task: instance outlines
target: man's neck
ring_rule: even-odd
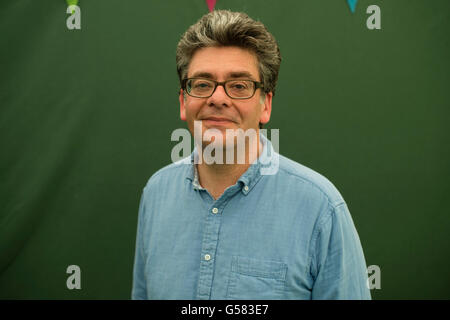
[[[235,163],[231,164],[207,164],[203,161],[195,166],[197,166],[198,177],[200,185],[207,190],[212,195],[214,199],[218,199],[228,187],[234,185],[238,180],[247,170],[254,161],[258,158],[262,151],[263,147],[258,135],[257,139],[257,143],[246,150],[245,160],[246,159],[244,164]]]

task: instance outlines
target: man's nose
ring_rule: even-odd
[[[231,98],[226,94],[225,89],[222,85],[218,85],[215,90],[211,97],[208,98],[207,103],[208,106],[222,106],[227,107],[225,106],[230,106],[231,102]]]

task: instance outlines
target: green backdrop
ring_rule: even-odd
[[[126,299],[130,298],[138,206],[142,188],[153,172],[170,163],[171,148],[177,143],[169,141],[172,130],[186,126],[179,118],[178,87],[175,65],[175,49],[182,32],[208,10],[205,1],[158,1],[80,0],[82,30],[67,30],[66,2],[62,0],[1,0],[0,8],[0,299]],[[333,182],[347,201],[362,243],[368,265],[378,265],[381,270],[381,289],[371,289],[373,299],[450,299],[449,244],[449,211],[446,200],[450,191],[449,171],[450,41],[450,0],[360,0],[353,15],[345,0],[302,1],[218,0],[215,8],[247,12],[251,17],[263,21],[278,40],[283,57],[271,120],[267,128],[280,128],[280,153],[321,173]],[[66,289],[67,267],[74,264],[81,267],[81,290]],[[368,30],[366,9],[373,3],[381,8],[381,30]]]

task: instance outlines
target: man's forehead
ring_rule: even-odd
[[[217,78],[221,77],[232,78],[250,78],[255,80],[259,78],[258,74],[257,61],[256,55],[247,50],[236,47],[210,47],[197,50],[192,57],[188,70],[188,77],[194,77]]]

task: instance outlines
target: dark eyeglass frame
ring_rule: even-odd
[[[195,78],[187,78],[182,81],[182,89],[186,91],[187,94],[193,97],[200,98],[207,98],[211,97],[214,93],[218,86],[223,86],[224,90],[228,97],[232,99],[242,100],[249,99],[253,97],[257,89],[264,89],[264,85],[260,82],[248,79],[232,79],[221,82],[216,81],[211,79],[198,77],[193,77]],[[234,81],[241,81],[246,81],[253,82],[254,84],[254,90],[252,95],[244,98],[232,97],[228,94],[226,87],[226,83]],[[214,83],[215,84],[214,88],[212,92],[209,96],[196,96],[191,94],[187,88],[187,82],[190,80],[195,80],[197,79],[202,80],[206,80]]]

